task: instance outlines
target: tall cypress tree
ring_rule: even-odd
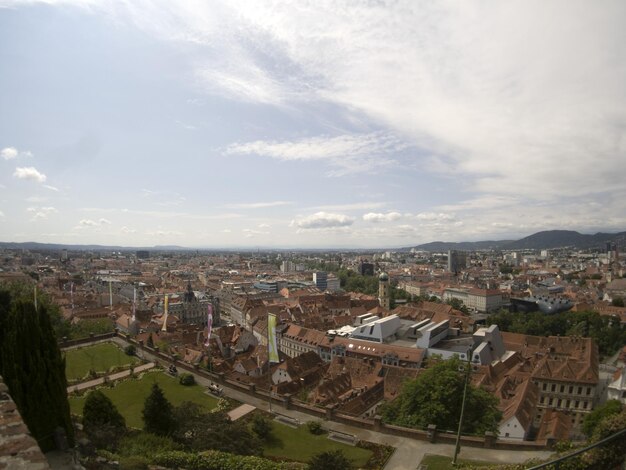
[[[16,299],[10,291],[2,290],[0,294],[0,328],[2,332],[0,338],[0,372],[24,421],[44,452],[55,448],[54,433],[59,426],[65,430],[69,444],[73,445],[73,431],[67,394],[67,382],[65,376],[65,361],[61,354],[46,308],[42,305],[36,310],[32,300]]]
[[[167,400],[158,384],[153,383],[150,395],[146,398],[142,415],[144,423],[144,430],[157,435],[166,436],[172,434],[175,428],[175,421],[173,411],[173,405]]]

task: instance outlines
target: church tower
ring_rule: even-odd
[[[384,272],[379,275],[379,304],[384,308],[388,310],[390,309],[390,292],[389,277],[387,273]]]

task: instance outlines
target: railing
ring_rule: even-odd
[[[577,456],[595,448],[602,446],[615,439],[625,434],[626,434],[626,429],[623,429],[610,436],[595,443],[578,450],[559,458],[552,461],[548,462],[532,467],[527,470],[537,470],[545,468],[552,466],[557,470],[560,468],[560,464]]]

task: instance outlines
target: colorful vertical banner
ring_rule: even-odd
[[[110,310],[113,310],[113,299],[112,286],[112,282],[113,281],[109,280],[109,288],[110,306]]]
[[[167,331],[167,325],[168,311],[169,299],[167,294],[166,293],[164,300],[164,318],[162,327],[162,331]]]
[[[207,338],[205,343],[205,347],[209,347],[210,343],[210,339],[212,330],[213,314],[213,308],[212,304],[209,303],[208,307],[207,320]]]
[[[268,327],[267,331],[268,337],[268,357],[270,363],[279,363],[279,359],[277,346],[276,335],[276,315],[270,313],[268,316]]]

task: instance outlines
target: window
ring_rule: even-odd
[[[552,384],[551,389],[552,392],[555,392],[556,390],[556,384]]]
[[[582,395],[582,387],[579,386],[578,389],[578,394],[581,395]]]
[[[569,394],[572,394],[573,392],[573,388],[574,388],[573,386],[569,386]]]
[[[591,395],[592,389],[591,387],[587,387],[587,395]]]
[[[545,391],[547,390],[547,383],[544,382],[542,385],[542,390]]]
[[[549,400],[549,406],[552,406],[554,401],[554,400],[555,399],[551,398]]]
[[[560,388],[560,393],[563,393],[565,388],[564,385],[561,385]]]
[[[562,405],[562,399],[559,399],[558,401],[558,405],[556,406],[561,407]]]

